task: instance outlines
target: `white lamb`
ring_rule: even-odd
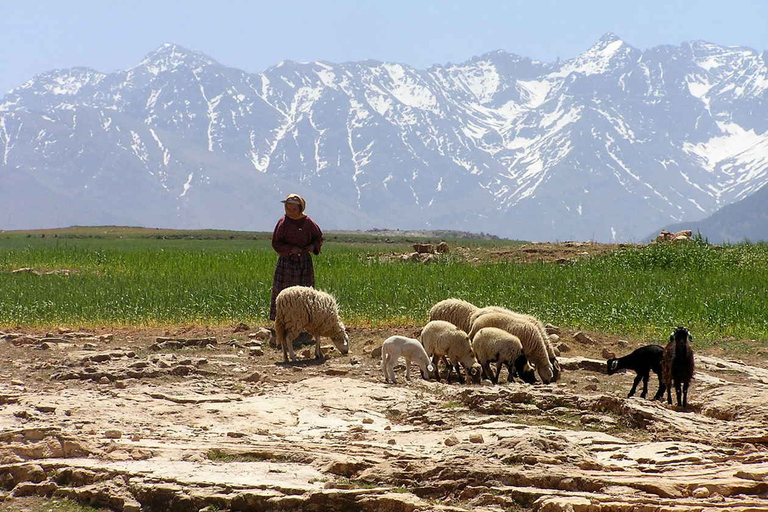
[[[478,310],[478,307],[464,300],[454,298],[450,298],[437,303],[430,309],[429,316],[429,321],[437,320],[441,320],[449,322],[465,332],[469,332],[471,328],[470,318],[473,313]]]
[[[336,300],[329,294],[310,287],[298,286],[292,286],[281,291],[276,299],[275,337],[282,348],[285,363],[289,360],[296,361],[292,342],[303,332],[313,335],[316,346],[316,359],[322,359],[323,356],[320,341],[321,336],[329,337],[339,351],[343,354],[348,354],[349,348],[349,339],[339,315]]]
[[[480,329],[487,327],[494,327],[502,329],[518,337],[521,342],[524,352],[529,362],[534,365],[538,374],[544,383],[552,382],[554,371],[549,359],[544,338],[538,328],[533,324],[514,317],[505,313],[488,313],[477,318],[473,324],[469,337],[473,338]]]
[[[421,341],[427,354],[431,356],[437,380],[441,381],[437,362],[442,359],[449,370],[445,380],[449,380],[455,364],[460,383],[465,382],[460,370],[459,363],[463,366],[471,380],[476,383],[480,383],[481,368],[473,354],[469,337],[465,332],[448,321],[436,320],[428,323],[421,332]]]
[[[381,366],[386,382],[397,383],[394,368],[395,365],[401,356],[405,359],[406,369],[405,379],[410,381],[410,367],[412,362],[416,363],[419,367],[423,378],[427,380],[434,369],[424,348],[418,340],[398,335],[395,335],[388,338],[383,342],[381,355],[382,357]]]
[[[477,331],[473,339],[472,344],[475,355],[485,374],[494,384],[498,384],[499,377],[502,367],[506,366],[508,370],[508,382],[513,382],[515,371],[513,364],[521,353],[522,347],[520,339],[504,330],[493,327],[486,327]],[[497,366],[495,377],[490,366],[490,362],[495,362]]]
[[[544,324],[537,318],[531,315],[517,312],[498,306],[490,306],[488,307],[480,308],[475,311],[470,318],[471,325],[480,316],[491,313],[505,313],[519,320],[529,322],[535,326],[539,330],[544,341],[550,363],[553,368],[553,376],[552,381],[555,382],[559,380],[561,372],[561,368],[552,345],[552,340],[546,331]]]

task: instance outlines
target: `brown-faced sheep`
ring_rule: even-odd
[[[670,336],[670,340],[664,350],[662,366],[663,383],[666,387],[668,404],[672,405],[671,389],[674,384],[678,406],[687,407],[687,396],[690,382],[695,374],[694,354],[691,346],[692,336],[686,327],[678,327]]]

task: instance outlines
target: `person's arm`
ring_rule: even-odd
[[[286,230],[285,219],[283,216],[277,223],[273,232],[272,241],[272,248],[282,257],[288,257],[292,254],[300,253],[300,249],[286,242]]]
[[[324,241],[324,237],[322,232],[318,225],[313,221],[309,219],[311,223],[311,232],[312,236],[311,238],[312,242],[304,249],[315,254],[316,255],[320,254],[322,245]]]

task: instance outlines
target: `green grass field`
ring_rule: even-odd
[[[408,250],[412,239],[387,239],[367,234],[329,234],[321,256],[314,258],[318,287],[337,296],[346,323],[353,325],[417,324],[425,322],[430,306],[446,297],[459,297],[479,305],[497,304],[536,315],[553,324],[620,335],[663,339],[675,325],[687,325],[699,340],[744,339],[768,339],[768,244],[746,244],[718,247],[701,243],[632,247],[570,265],[495,262],[468,263],[453,253],[438,263],[392,262],[376,255]],[[150,230],[135,228],[76,228],[66,231],[0,233],[0,327],[17,327],[200,324],[224,324],[236,322],[266,323],[275,261],[267,233]],[[467,246],[479,251],[519,242],[472,240],[449,240],[449,244]],[[42,273],[11,273],[26,266]],[[67,270],[69,274],[44,272]]]

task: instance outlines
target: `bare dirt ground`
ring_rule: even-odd
[[[323,363],[312,360],[313,346],[297,350],[307,360],[285,365],[280,352],[261,341],[258,326],[201,329],[0,333],[0,511],[38,510],[51,499],[67,498],[120,511],[277,510],[355,511],[493,511],[768,510],[768,366],[766,359],[739,361],[697,353],[698,374],[692,385],[688,410],[627,395],[634,374],[605,375],[604,347],[623,355],[646,342],[587,333],[595,343],[576,342],[572,332],[561,332],[563,377],[556,385],[465,385],[404,378],[403,367],[397,369],[399,385],[386,385],[371,351],[391,334],[415,335],[418,328],[351,329],[351,353],[345,357],[331,350]],[[648,395],[655,394],[659,382],[652,374]]]

